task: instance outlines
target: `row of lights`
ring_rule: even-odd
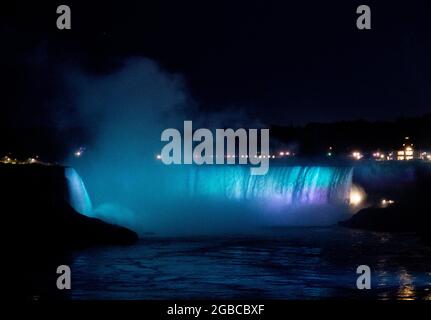
[[[363,158],[363,157],[362,153],[358,151],[354,151],[352,154],[352,157],[357,160],[359,160]]]
[[[431,160],[431,153],[423,152],[422,151],[420,158],[423,160]]]
[[[375,152],[374,154],[373,152],[373,157],[377,160],[383,160],[387,158],[388,157],[390,157],[394,154],[390,153],[387,157],[384,153],[379,152]]]
[[[404,139],[406,143],[403,143],[403,149],[395,152],[390,152],[386,153],[379,151],[372,153],[372,158],[377,161],[390,160],[411,160],[415,158],[415,155],[413,147],[414,146],[410,141],[410,137],[406,136]],[[358,160],[364,158],[364,155],[359,151],[353,151],[350,155],[353,159]],[[431,160],[431,153],[427,152],[421,152],[418,157],[419,159],[424,160]],[[326,156],[333,156],[333,148],[329,146]]]
[[[294,154],[288,151],[280,151],[279,153],[279,157],[284,157],[293,156]]]
[[[288,151],[281,151],[277,157],[275,154],[269,155],[256,155],[252,156],[255,158],[264,158],[271,159],[280,158],[284,157],[293,156],[294,154]],[[216,155],[215,157],[238,158],[249,158],[249,155],[231,155],[229,154],[225,156],[220,156]],[[161,159],[161,155],[159,154],[155,157],[159,160]],[[202,156],[195,155],[196,158],[200,158]],[[213,157],[215,156],[211,155],[208,157]],[[79,155],[74,154],[77,156]]]
[[[8,156],[5,156],[0,159],[0,163],[9,164],[29,164],[42,163],[38,160],[38,156],[34,157],[35,158],[31,157],[25,160],[19,160],[15,158],[12,158]]]
[[[374,160],[378,161],[389,160],[394,160],[394,153],[392,152],[386,154],[382,152],[374,152],[372,155],[374,159]],[[406,152],[402,151],[398,152],[397,160],[410,160],[414,158],[414,155],[413,150],[407,148]],[[351,153],[351,157],[356,160],[359,160],[363,158],[363,154],[359,151],[355,151]],[[431,160],[431,153],[423,152],[420,155],[419,159],[424,160]]]
[[[277,157],[274,155],[254,155],[254,158],[263,158],[274,159]],[[222,156],[221,157],[232,158],[249,158],[249,155],[242,155],[238,156],[234,155],[225,155],[227,156]],[[161,159],[161,155],[159,154],[155,157],[160,160]],[[199,158],[202,156],[195,155],[195,158]],[[211,155],[209,157],[213,158],[215,156]],[[217,158],[221,156],[215,155]]]

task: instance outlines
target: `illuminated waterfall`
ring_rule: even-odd
[[[68,188],[68,200],[70,205],[78,212],[85,215],[90,216],[92,215],[92,204],[89,196],[85,187],[84,183],[79,175],[75,169],[69,167],[65,169],[65,177],[67,182]]]
[[[227,166],[221,167],[213,166],[211,167],[194,167],[188,179],[186,188],[190,196],[195,197],[205,196],[229,199],[244,200],[254,200],[273,201],[288,205],[320,204],[337,203],[347,203],[352,182],[352,169],[344,167],[301,166],[271,167],[268,173],[264,176],[250,175],[248,167],[242,166]]]
[[[261,225],[330,225],[346,218],[352,181],[352,168],[346,167],[312,166],[270,166],[268,174],[261,176],[252,176],[247,165],[167,166],[157,163],[157,166],[143,166],[132,171],[129,166],[103,167],[103,163],[84,174],[96,203],[95,209],[91,212],[91,204],[83,183],[78,174],[72,168],[66,171],[70,191],[70,202],[77,211],[116,224],[128,227],[143,235],[147,232],[154,232],[167,235],[178,234],[201,234],[248,231]]]

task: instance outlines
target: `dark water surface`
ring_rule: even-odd
[[[252,236],[242,235],[232,235],[208,237],[189,237],[173,238],[149,237],[130,247],[107,247],[93,248],[74,253],[72,266],[72,289],[70,294],[72,299],[227,299],[235,298],[302,299],[325,299],[338,298],[359,299],[363,298],[380,299],[422,299],[431,300],[431,249],[422,245],[414,235],[378,233],[333,227],[317,228],[288,228],[264,229]],[[364,264],[370,266],[372,274],[372,290],[356,290],[356,267]]]

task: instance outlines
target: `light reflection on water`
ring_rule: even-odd
[[[320,228],[285,228],[265,230],[254,236],[195,237],[191,238],[148,238],[131,247],[103,247],[76,252],[71,267],[73,271],[73,288],[71,298],[78,299],[193,299],[216,298],[328,299],[335,298],[360,299],[364,298],[390,300],[431,299],[431,249],[420,244],[413,235],[403,234],[395,235],[352,230],[334,227]],[[372,290],[356,290],[356,267],[362,264],[370,265],[372,273]]]
[[[399,276],[399,288],[398,295],[401,300],[414,300],[415,298],[415,287],[414,287],[412,275],[407,272],[403,267],[400,271]]]

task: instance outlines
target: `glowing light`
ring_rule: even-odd
[[[161,155],[158,154],[156,157],[159,161],[161,159]]]
[[[395,201],[394,200],[386,199],[382,199],[380,205],[381,203],[381,207],[386,207],[395,203]]]
[[[355,206],[359,206],[364,200],[366,195],[365,194],[364,190],[360,187],[356,185],[352,185],[351,190],[350,188],[349,201],[350,205]]]
[[[74,153],[75,157],[81,157],[85,149],[84,147],[81,147],[77,149]]]
[[[405,153],[407,156],[412,156],[413,154],[413,149],[411,147],[407,147]]]
[[[373,158],[374,156],[375,160],[383,160],[388,159],[389,161],[389,157],[385,155],[386,154],[378,151],[373,153]]]
[[[362,202],[362,198],[360,194],[358,193],[352,192],[350,195],[350,202],[351,204],[356,206],[357,205],[358,205]]]
[[[407,147],[404,143],[403,145],[405,148],[406,149],[397,151],[397,160],[410,160],[414,159],[414,153],[413,144],[411,144],[408,146]]]
[[[290,152],[288,151],[280,151],[279,154],[279,156],[284,157],[285,156],[289,156],[290,154]]]
[[[357,160],[360,160],[363,156],[359,151],[355,151],[352,153],[352,157]]]

